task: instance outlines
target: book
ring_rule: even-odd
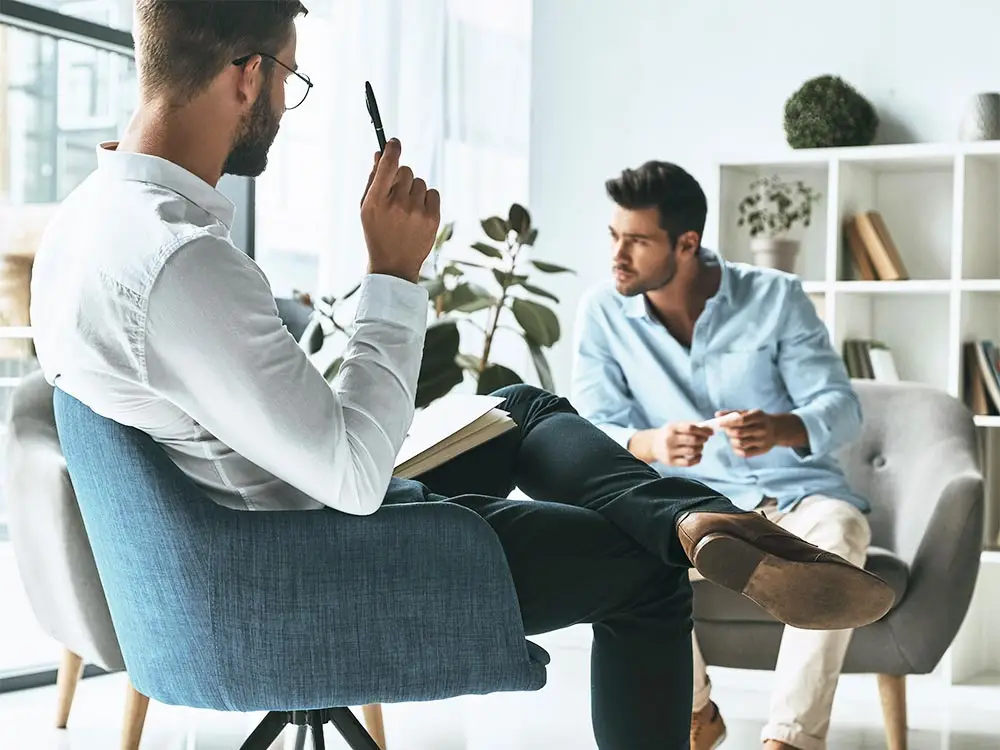
[[[849,376],[856,379],[872,379],[884,382],[899,382],[900,378],[894,357],[890,348],[880,341],[867,339],[845,339],[843,346],[843,357]]]
[[[413,479],[444,464],[462,454],[498,437],[517,425],[509,415],[498,407],[503,398],[460,394],[449,394],[435,401],[415,414],[408,434],[397,456],[393,476],[403,479]]]
[[[908,280],[909,276],[900,254],[889,232],[882,215],[877,211],[870,210],[858,214],[854,217],[858,234],[867,252],[878,279],[882,281]]]
[[[879,280],[867,248],[860,234],[856,217],[852,216],[846,219],[844,223],[844,232],[845,240],[856,270],[855,278],[865,281],[872,281]]]

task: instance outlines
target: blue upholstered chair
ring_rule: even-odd
[[[545,684],[548,655],[525,637],[511,577],[502,548],[491,528],[476,514],[458,506],[434,503],[388,506],[365,518],[328,511],[294,512],[244,512],[225,509],[204,496],[146,434],[100,416],[57,388],[53,399],[59,437],[131,683],[142,694],[162,703],[227,711],[270,712],[242,747],[246,750],[264,750],[289,723],[312,727],[315,747],[323,748],[322,725],[331,721],[353,749],[376,750],[378,746],[346,706],[434,700],[466,694],[539,689]]]

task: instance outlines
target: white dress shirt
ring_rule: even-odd
[[[216,502],[236,509],[267,510],[332,508],[359,515],[375,512],[383,500],[397,455],[411,423],[427,315],[427,292],[419,286],[393,277],[369,275],[362,284],[356,317],[357,331],[349,343],[337,382],[332,389],[283,325],[268,282],[258,266],[229,240],[234,205],[213,187],[176,164],[156,157],[115,151],[115,143],[98,147],[98,168],[66,199],[47,229],[34,263],[30,311],[38,358],[46,379],[103,415],[149,433],[184,472]]]

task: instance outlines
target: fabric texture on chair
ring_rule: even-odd
[[[12,393],[4,461],[4,491],[7,498],[11,539],[20,575],[32,610],[41,627],[47,634],[84,659],[109,671],[122,670],[124,665],[102,585],[59,443],[53,410],[53,389],[38,370],[24,378]]]
[[[140,692],[163,703],[233,711],[288,710],[436,699],[504,690],[534,690],[544,686],[546,653],[525,640],[514,588],[502,549],[490,526],[470,510],[444,503],[387,506],[365,518],[332,511],[254,512],[229,510],[210,501],[147,435],[104,418],[56,388],[55,409],[59,435],[132,683]]]
[[[881,621],[855,631],[845,660],[844,673],[919,674],[932,672],[951,644],[967,612],[979,572],[984,508],[984,492],[972,415],[962,403],[942,391],[921,385],[860,380],[852,382],[862,403],[864,426],[860,439],[842,451],[840,460],[854,489],[871,500],[872,545],[865,567],[883,577],[898,595],[893,609]],[[702,652],[708,665],[769,670],[775,665],[783,627],[750,601],[703,580],[694,584],[695,627]]]

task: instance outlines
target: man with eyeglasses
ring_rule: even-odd
[[[359,209],[370,263],[358,302],[357,324],[336,383],[331,389],[281,323],[267,279],[229,237],[234,208],[215,188],[223,174],[260,175],[284,112],[301,104],[313,84],[296,70],[295,18],[306,11],[298,0],[213,1],[136,0],[135,20],[140,106],[120,143],[100,146],[98,168],[60,207],[37,253],[30,306],[38,357],[46,378],[99,413],[147,432],[211,500],[237,510],[324,510],[367,516],[387,502],[451,502],[477,512],[493,527],[506,553],[527,633],[545,632],[581,622],[594,623],[593,725],[601,750],[678,750],[688,745],[692,661],[689,568],[752,597],[780,619],[805,627],[856,626],[877,618],[892,602],[888,586],[853,565],[814,548],[694,481],[664,479],[574,412],[565,400],[526,386],[506,390],[504,405],[519,427],[414,482],[391,479],[395,460],[410,425],[428,311],[428,293],[416,283],[440,223],[440,196],[399,162],[402,147],[393,139],[375,160]],[[515,484],[538,501],[508,499]],[[811,593],[797,598],[782,595],[787,586]]]

